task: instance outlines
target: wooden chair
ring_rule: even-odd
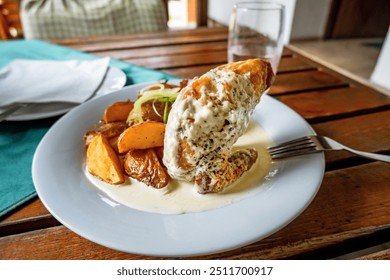
[[[207,26],[208,24],[208,13],[207,15],[208,7],[208,0],[197,0],[197,26]]]
[[[19,14],[19,10],[20,0],[0,0],[0,39],[3,40],[22,38],[23,36],[22,27],[20,18]]]
[[[20,15],[20,0],[0,0],[0,40],[18,39],[23,38],[23,32],[21,20]],[[168,19],[168,0],[162,0],[166,10],[167,14]]]
[[[0,40],[4,40],[15,39],[23,38],[23,33],[21,21],[20,16],[20,0],[0,0]],[[207,10],[208,0],[196,0],[196,10],[197,26],[207,26],[207,20],[208,22],[207,14]],[[161,0],[164,4],[167,14],[168,19],[168,0]]]

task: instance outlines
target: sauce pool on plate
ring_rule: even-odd
[[[247,131],[238,140],[232,149],[254,147],[258,152],[258,159],[251,169],[245,173],[239,180],[220,193],[199,194],[195,188],[192,182],[174,180],[166,187],[162,189],[155,189],[137,181],[133,180],[121,185],[112,185],[104,182],[93,176],[85,168],[85,174],[91,183],[111,199],[121,204],[141,211],[164,214],[179,214],[204,211],[222,207],[256,193],[262,190],[262,183],[275,173],[272,169],[271,159],[266,149],[271,142],[266,133],[256,122],[252,120],[249,125]]]

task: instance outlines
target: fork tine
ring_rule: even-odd
[[[319,148],[316,141],[314,141],[313,136],[306,136],[300,138],[285,142],[273,147],[268,148],[272,159],[279,159],[301,155],[314,152],[319,151]]]
[[[272,147],[270,147],[267,149],[271,152],[276,151],[283,149],[284,149],[287,147],[297,146],[304,145],[312,143],[312,141],[310,137],[309,136],[305,136],[300,138],[299,138],[276,145]]]
[[[287,151],[275,154],[271,153],[271,157],[273,160],[278,159],[288,158],[291,157],[308,154],[316,152],[317,152],[321,151],[319,150],[315,147],[311,147],[307,148],[298,150]]]
[[[314,149],[317,147],[315,143],[309,142],[305,143],[304,143],[297,145],[291,145],[279,148],[279,149],[268,151],[272,154],[278,154],[290,152],[295,151],[299,151],[307,149],[314,148]]]

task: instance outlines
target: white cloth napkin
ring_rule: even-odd
[[[102,59],[80,61],[76,60],[61,61],[39,60],[14,60],[4,68],[0,70],[0,107],[9,105],[13,103],[34,103],[61,102],[82,103],[94,94],[103,81],[108,69],[109,62],[109,58],[100,58]]]

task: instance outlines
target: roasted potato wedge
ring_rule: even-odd
[[[87,151],[87,160],[86,160],[88,171],[93,175],[108,183],[113,184],[120,184],[125,182],[125,177],[123,171],[122,164],[118,156],[115,152],[106,138],[101,134],[97,134],[92,140],[88,146]]]
[[[124,122],[113,122],[111,123],[103,124],[101,123],[100,125],[93,129],[88,131],[84,134],[85,148],[88,148],[89,143],[90,143],[97,134],[101,134],[105,137],[109,139],[117,137],[127,128],[127,124]]]
[[[134,125],[128,128],[119,136],[118,141],[118,150],[120,154],[125,153],[133,149],[145,149],[164,146],[165,124],[160,122],[143,122]]]
[[[119,122],[126,122],[128,116],[134,106],[134,102],[130,101],[122,101],[111,104],[106,108],[102,118],[104,122],[104,123]]]
[[[113,149],[116,153],[117,154],[119,154],[118,149],[118,144],[117,146],[119,135],[118,135],[116,136],[115,136],[111,138],[107,139]]]
[[[126,155],[124,161],[124,169],[126,174],[135,179],[149,186],[156,188],[162,188],[166,186],[170,181],[170,177],[167,172],[165,168],[161,163],[154,149],[144,149],[142,150],[130,150]]]

